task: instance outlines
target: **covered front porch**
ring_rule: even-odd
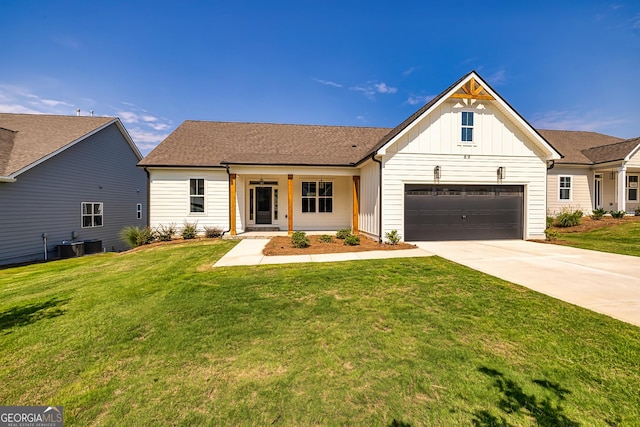
[[[268,234],[276,235],[281,234],[289,235],[296,231],[326,233],[349,227],[353,233],[358,233],[360,175],[357,169],[334,167],[283,168],[264,166],[229,165],[229,235],[248,237],[257,232],[262,237]]]
[[[596,168],[593,171],[593,178],[592,197],[594,209],[602,208],[608,211],[624,211],[628,214],[633,214],[640,206],[639,181],[640,183],[640,167],[634,167],[623,164]]]

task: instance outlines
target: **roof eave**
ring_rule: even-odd
[[[17,181],[17,179],[9,176],[0,176],[0,182],[8,183],[12,183]]]

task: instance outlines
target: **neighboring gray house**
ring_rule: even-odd
[[[5,264],[45,259],[45,247],[49,259],[56,256],[57,245],[65,241],[102,240],[101,250],[112,251],[124,250],[128,246],[119,238],[120,231],[127,226],[146,226],[148,222],[147,205],[147,177],[144,171],[135,166],[143,157],[118,118],[14,114],[0,114],[0,265]]]

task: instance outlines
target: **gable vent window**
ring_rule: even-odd
[[[205,200],[204,179],[190,179],[190,213],[205,213]]]
[[[103,227],[103,202],[82,202],[81,206],[82,228]]]
[[[465,143],[473,143],[474,112],[462,112],[462,117],[461,125],[462,123],[461,132],[461,141]]]

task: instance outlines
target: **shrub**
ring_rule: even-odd
[[[550,241],[554,241],[555,240],[559,237],[559,233],[557,230],[550,228],[548,228],[544,230],[544,231],[546,238],[546,240]]]
[[[581,221],[582,215],[583,217],[583,212],[579,210],[574,211],[568,210],[563,210],[555,219],[557,227],[570,227],[579,225]]]
[[[606,210],[602,208],[597,208],[599,209],[594,209],[592,212],[591,218],[595,220],[599,220],[606,214]]]
[[[182,230],[181,235],[185,240],[189,239],[193,239],[196,238],[197,234],[197,221],[193,223],[185,222]]]
[[[147,244],[152,243],[155,239],[154,233],[151,228],[147,227],[141,229],[136,226],[124,228],[121,232],[121,238],[132,247],[136,247]]]
[[[297,231],[292,233],[291,238],[291,244],[296,248],[305,248],[309,246],[310,242],[309,238],[307,237],[305,232],[299,231]]]
[[[400,240],[400,234],[399,236],[397,229],[396,231],[395,229],[391,231],[384,234],[389,244],[393,245],[397,245]]]
[[[613,218],[620,219],[624,218],[624,217],[626,214],[626,212],[622,210],[618,211],[610,211],[610,213]]]
[[[554,217],[547,215],[546,220],[546,227],[549,228],[553,226],[555,219]]]
[[[326,234],[319,236],[319,240],[324,243],[329,243],[333,242],[333,236]]]
[[[171,241],[176,234],[176,227],[175,223],[171,223],[168,225],[160,225],[155,229],[157,239],[160,241]]]
[[[222,236],[224,230],[222,228],[215,226],[204,226],[204,231],[206,239],[207,238],[218,238]]]
[[[341,229],[336,232],[336,237],[339,239],[343,240],[349,236],[351,235],[351,230],[348,228],[343,228],[345,229]]]
[[[360,244],[360,239],[358,236],[349,234],[344,240],[344,245],[353,246],[361,245]]]

